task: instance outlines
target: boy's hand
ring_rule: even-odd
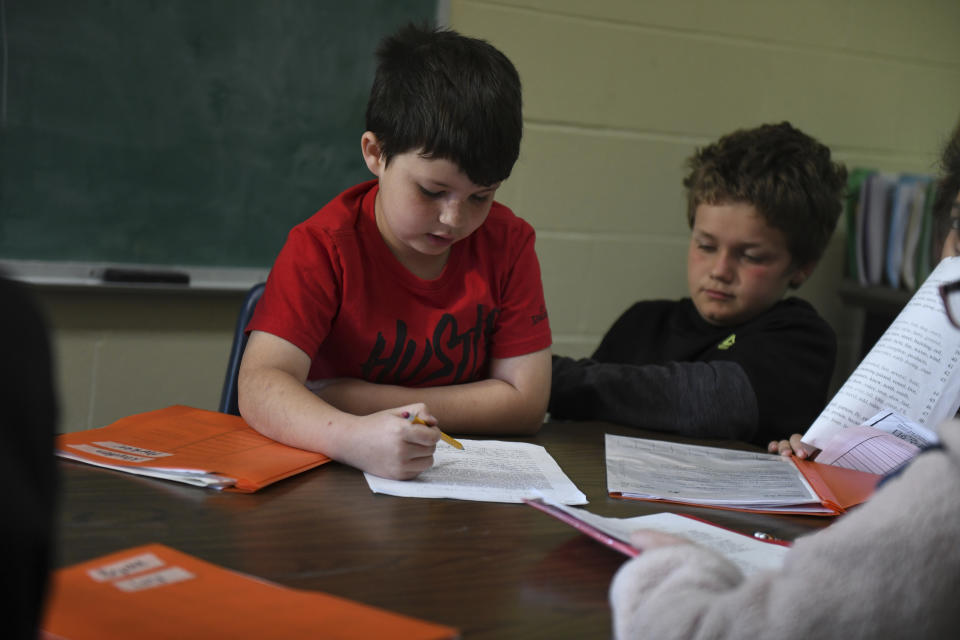
[[[422,403],[379,412],[358,418],[351,448],[352,452],[344,461],[365,471],[385,478],[401,480],[412,479],[432,466],[436,444],[440,437],[440,430],[435,427],[436,420]],[[427,424],[414,424],[411,419],[417,416]]]
[[[788,440],[772,441],[768,444],[768,453],[778,453],[784,456],[794,455],[799,458],[804,459],[811,457],[816,450],[809,447],[801,442],[802,434],[795,433],[790,436]]]

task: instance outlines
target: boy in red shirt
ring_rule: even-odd
[[[364,163],[377,178],[349,189],[291,232],[268,278],[264,295],[248,328],[251,332],[239,373],[239,408],[244,418],[262,434],[295,447],[323,452],[334,459],[386,478],[408,479],[430,467],[440,425],[455,433],[535,434],[544,420],[550,385],[550,336],[532,227],[492,199],[518,157],[522,126],[520,80],[511,62],[490,44],[446,30],[430,30],[409,26],[383,42],[377,52],[379,62],[367,109],[367,130],[360,139]],[[428,424],[412,423],[417,416]]]

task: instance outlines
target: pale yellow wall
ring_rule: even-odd
[[[513,58],[524,81],[526,130],[519,163],[498,197],[535,225],[557,353],[587,355],[617,314],[635,298],[683,296],[686,236],[680,183],[683,161],[694,149],[735,128],[788,119],[831,146],[841,160],[891,170],[931,171],[941,141],[960,113],[960,3],[955,0],[665,0],[659,3],[630,0],[451,0],[449,21],[454,28],[489,40]],[[99,426],[129,414],[178,403],[216,409],[240,295],[102,293],[40,289],[54,329],[64,431]],[[801,289],[847,340],[851,311],[842,308],[835,289],[842,269],[842,238],[837,236],[815,278]]]
[[[829,145],[842,162],[894,171],[933,172],[940,145],[960,113],[960,3],[955,0],[676,0],[652,2],[637,0],[451,0],[450,23],[456,30],[491,41],[515,62],[524,84],[526,126],[520,161],[497,197],[535,225],[556,353],[588,356],[614,318],[634,299],[684,296],[687,233],[681,184],[684,160],[695,148],[737,128],[786,119]],[[850,351],[852,310],[843,308],[835,289],[843,269],[842,232],[837,234],[815,277],[797,292],[814,303],[840,333],[842,355]]]
[[[150,293],[127,291],[105,292],[82,289],[54,289],[39,287],[35,290],[51,324],[61,410],[60,431],[70,431],[101,426],[130,414],[180,404],[213,410],[217,409],[235,323],[242,297],[239,293]]]

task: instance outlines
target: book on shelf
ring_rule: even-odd
[[[294,448],[267,438],[248,425],[241,417],[179,405],[125,417],[107,426],[59,435],[54,443],[57,456],[122,472],[222,490],[250,493],[285,478],[331,461],[326,455]]]
[[[140,640],[158,640],[170,638],[291,639],[324,637],[351,640],[382,638],[437,640],[458,637],[458,629],[409,617],[325,593],[293,589],[220,567],[161,544],[149,544],[116,552],[58,570],[52,573],[42,624],[43,637],[74,640],[100,640],[104,638],[136,638]]]
[[[896,181],[896,176],[875,172],[868,176],[861,189],[860,225],[857,230],[861,233],[859,243],[861,284],[865,286],[874,286],[882,284],[883,271],[886,260],[886,244],[891,212],[891,197]]]
[[[894,288],[900,288],[902,280],[904,250],[908,227],[919,202],[919,210],[922,214],[923,187],[924,185],[922,177],[913,175],[903,175],[897,181],[893,189],[889,229],[886,244],[885,278],[888,285]]]
[[[873,169],[863,168],[852,168],[848,176],[847,189],[844,204],[844,215],[846,230],[846,271],[847,277],[854,281],[860,282],[860,257],[858,249],[859,228],[862,212],[859,198],[862,186]]]
[[[863,502],[871,495],[882,476],[801,459],[796,457],[606,434],[605,447],[608,493],[613,497],[751,512],[829,516],[838,515]]]
[[[759,571],[781,567],[790,543],[769,537],[759,538],[725,528],[692,516],[667,512],[627,518],[620,518],[600,516],[584,509],[572,507],[541,498],[524,500],[527,504],[565,523],[597,541],[630,557],[640,555],[644,550],[633,545],[630,540],[630,533],[640,529],[648,529],[689,539],[724,556],[748,575]]]
[[[932,202],[929,198],[929,188],[933,181],[926,180],[921,186],[919,182],[913,193],[913,198],[910,204],[909,215],[901,240],[903,244],[901,263],[901,276],[900,281],[906,289],[912,291],[916,289],[918,284],[917,275],[918,253],[917,249],[925,219],[933,214],[931,207]]]
[[[915,275],[917,285],[922,284],[932,272],[940,258],[942,246],[942,238],[937,238],[934,227],[935,225],[932,212],[932,207],[934,200],[933,188],[934,184],[930,182],[922,216],[920,233],[917,241]]]

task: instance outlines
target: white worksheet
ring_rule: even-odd
[[[765,541],[723,528],[702,520],[666,512],[628,518],[605,517],[585,510],[543,501],[551,508],[561,511],[573,520],[563,519],[576,527],[575,522],[580,522],[603,535],[609,536],[623,543],[615,548],[632,556],[641,554],[643,550],[631,546],[630,537],[632,532],[641,529],[647,529],[686,538],[725,557],[740,568],[745,576],[767,569],[779,569],[790,547]],[[584,530],[587,534],[609,544],[589,531]]]
[[[458,450],[442,441],[438,443],[434,457],[434,465],[414,479],[403,481],[385,479],[368,473],[363,473],[372,492],[404,497],[441,498],[495,502],[518,503],[532,496],[542,496],[558,503],[571,505],[588,503],[586,497],[571,481],[544,447],[530,443],[484,440],[459,439],[464,449]]]

